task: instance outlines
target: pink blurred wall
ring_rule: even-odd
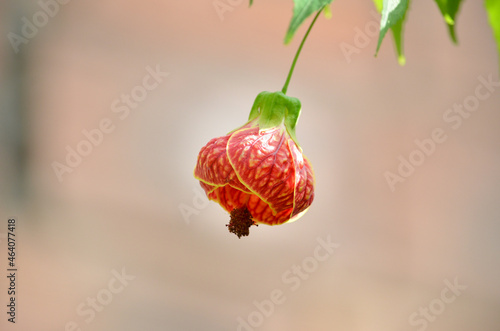
[[[26,170],[19,173],[12,157],[14,144],[6,134],[0,148],[1,218],[16,216],[19,221],[20,301],[17,328],[21,330],[65,330],[73,322],[84,330],[237,330],[239,320],[257,316],[255,303],[269,299],[277,289],[284,298],[255,330],[413,330],[494,331],[500,329],[499,242],[500,152],[500,92],[497,86],[456,129],[442,117],[454,106],[475,95],[481,76],[498,82],[498,61],[495,46],[481,2],[465,1],[457,22],[458,46],[453,45],[434,2],[412,2],[405,34],[406,66],[398,66],[390,38],[386,38],[378,57],[374,58],[376,36],[348,60],[341,51],[342,43],[355,45],[357,29],[364,30],[374,19],[372,2],[334,1],[331,20],[320,18],[304,48],[287,94],[301,99],[303,110],[297,131],[299,142],[316,169],[316,200],[305,217],[289,225],[253,228],[249,237],[239,240],[227,232],[228,217],[218,205],[192,201],[199,186],[192,176],[198,150],[213,137],[222,135],[244,123],[256,95],[263,90],[280,90],[305,26],[288,47],[281,44],[293,9],[291,1],[256,2],[250,10],[243,1],[219,18],[212,1],[134,1],[70,1],[21,49],[26,71],[22,85],[25,114]],[[384,174],[398,172],[399,155],[406,159],[418,148],[414,141],[428,139],[437,127],[448,137],[392,192]],[[67,147],[76,149],[86,138],[82,130],[93,131],[107,118],[109,133],[103,133],[100,143],[59,181],[53,169],[54,162],[66,163]],[[77,308],[106,289],[114,273],[123,269],[134,278],[90,321]],[[294,265],[302,266],[326,237],[341,245],[302,280],[295,291],[286,280]],[[152,70],[160,70],[156,86],[128,114],[112,111],[123,104],[122,95],[137,91]],[[1,4],[4,36],[21,21],[12,4]],[[0,51],[0,73],[6,77],[16,56],[5,38]],[[440,311],[443,290],[454,280],[467,287]],[[39,4],[25,2],[22,14],[30,17],[40,10]],[[440,313],[427,320],[420,311],[433,303]],[[15,105],[7,102],[0,119],[7,128],[9,109],[15,113]],[[180,211],[186,205],[198,211],[186,220]],[[0,89],[3,95],[11,95],[7,77]],[[11,330],[4,317],[0,321],[1,329]],[[0,298],[5,299],[3,278]],[[0,249],[4,261],[4,240]]]

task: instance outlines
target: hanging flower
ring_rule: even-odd
[[[234,233],[239,237],[249,235],[249,226],[261,224],[276,225],[294,221],[303,215],[312,203],[314,196],[314,176],[310,162],[304,157],[295,137],[295,126],[299,117],[301,105],[298,99],[286,96],[283,92],[262,92],[257,97],[251,110],[248,123],[222,137],[212,139],[200,151],[194,174],[195,178],[199,180],[209,199],[218,202],[230,215],[229,231]]]

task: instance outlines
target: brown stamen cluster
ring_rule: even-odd
[[[242,235],[243,236],[249,236],[249,230],[250,226],[254,225],[258,226],[252,219],[252,215],[246,206],[242,207],[233,209],[230,213],[230,223],[225,225],[228,227],[229,232],[236,234],[240,239]]]

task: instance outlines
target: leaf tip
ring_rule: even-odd
[[[398,58],[398,62],[400,66],[404,66],[406,63],[406,59],[404,55],[399,55]]]
[[[449,29],[449,34],[452,41],[456,46],[458,43],[458,41],[455,30],[454,25],[448,25]]]
[[[381,30],[377,44],[376,50],[374,56],[375,57],[377,57],[379,51],[382,43],[382,41],[385,35],[385,32],[382,32]]]
[[[445,22],[449,25],[451,26],[455,24],[455,22],[453,18],[447,13],[444,16]]]
[[[323,11],[325,18],[330,19],[332,18],[332,14],[330,6],[326,5],[325,6],[323,10]]]

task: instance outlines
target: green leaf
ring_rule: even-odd
[[[249,3],[249,7],[252,6],[253,2],[253,0],[250,0]]]
[[[406,60],[405,59],[403,49],[403,28],[408,7],[409,0],[373,0],[377,8],[382,15],[380,25],[380,33],[375,55],[377,56],[379,49],[387,31],[390,28],[392,32],[396,50],[398,57],[398,61],[400,65],[404,65]]]
[[[457,43],[457,40],[455,31],[455,27],[456,13],[457,15],[462,0],[435,0],[448,27],[449,33],[450,33],[450,37],[454,43]]]
[[[406,62],[403,49],[403,31],[404,17],[394,25],[391,28],[392,33],[398,58],[398,63],[403,66]]]
[[[499,57],[499,69],[500,67],[500,0],[485,0],[485,6],[488,14],[489,22],[492,28],[497,44],[498,51]]]
[[[398,64],[403,65],[407,62],[404,55],[403,44],[403,27],[406,16],[406,12],[402,19],[392,26],[391,29],[396,50],[398,58]],[[374,3],[379,13],[382,12],[383,6],[383,0],[374,0]]]
[[[287,44],[291,41],[295,33],[301,24],[312,14],[316,12],[325,6],[331,3],[334,0],[294,0],[294,5],[293,16],[290,23],[288,30],[286,34],[284,43]]]

